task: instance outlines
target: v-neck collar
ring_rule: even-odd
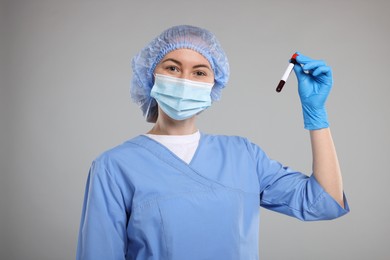
[[[215,186],[222,186],[217,182],[208,178],[198,172],[192,166],[196,161],[198,157],[199,152],[202,148],[204,142],[205,136],[201,131],[200,136],[199,144],[193,157],[189,165],[166,147],[160,143],[156,141],[151,138],[144,135],[140,135],[129,141],[133,143],[144,148],[161,160],[179,171],[185,173],[189,177],[211,188]]]
[[[152,138],[147,135],[141,135],[137,137],[141,137],[142,136],[148,139],[148,142],[152,142],[157,144],[157,145],[171,154],[177,159],[190,166],[194,163],[193,162],[197,156],[198,152],[201,147],[203,142],[202,142],[204,138],[204,134],[200,131],[199,132],[199,140],[198,145],[190,162],[188,163],[183,160],[173,152],[167,147],[163,144],[153,138]],[[161,151],[159,152],[162,152],[162,150],[160,149]],[[151,146],[153,145],[151,144],[150,144]],[[153,149],[155,149],[154,147]]]

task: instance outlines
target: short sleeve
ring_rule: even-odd
[[[260,205],[265,208],[294,217],[304,221],[327,220],[337,218],[342,216],[349,212],[349,207],[344,195],[345,208],[342,207],[322,188],[313,175],[309,176],[285,166],[278,162],[269,158],[260,147],[254,144],[250,145],[256,161],[258,178],[260,187]]]
[[[90,169],[87,181],[81,219],[78,242],[77,255],[76,259],[84,260],[115,259],[125,259],[126,245],[127,241],[126,230],[126,221],[127,217],[122,195],[114,178],[106,169],[102,163],[94,161]]]

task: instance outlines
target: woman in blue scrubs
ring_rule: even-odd
[[[86,188],[78,241],[77,259],[177,259],[181,260],[218,259],[258,259],[258,243],[259,211],[260,206],[307,221],[334,219],[347,213],[349,209],[343,193],[341,173],[327,118],[325,103],[333,84],[331,69],[324,63],[299,54],[294,70],[297,77],[305,127],[309,131],[313,154],[313,173],[309,176],[294,170],[268,157],[262,149],[245,138],[234,136],[210,135],[199,131],[195,124],[197,116],[218,99],[229,78],[229,66],[227,58],[218,41],[212,33],[204,29],[191,26],[175,26],[164,31],[135,56],[132,61],[133,77],[131,91],[133,100],[139,104],[147,121],[154,123],[151,130],[105,152],[95,159],[90,170]]]

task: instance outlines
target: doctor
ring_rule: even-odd
[[[296,59],[298,64],[294,68],[297,77],[305,127],[309,130],[313,156],[313,173],[309,176],[269,158],[259,146],[242,137],[233,136],[209,135],[199,131],[196,125],[197,116],[219,98],[221,91],[227,83],[229,75],[229,66],[226,56],[214,35],[205,29],[192,26],[176,26],[166,30],[151,42],[132,59],[133,77],[131,92],[133,100],[139,104],[147,121],[155,123],[149,132],[131,139],[99,156],[92,164],[87,182],[78,241],[77,259],[171,259],[186,260],[211,259],[238,260],[258,259],[258,248],[259,206],[307,221],[334,219],[347,213],[349,209],[343,193],[341,173],[326,114],[325,102],[333,83],[331,70],[324,62],[311,59],[301,54]]]

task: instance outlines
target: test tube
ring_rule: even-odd
[[[293,54],[290,60],[289,64],[280,81],[278,85],[277,84],[276,92],[281,92],[281,91],[287,80],[294,66],[297,62],[296,61],[296,57],[299,55],[296,53],[294,54]]]

